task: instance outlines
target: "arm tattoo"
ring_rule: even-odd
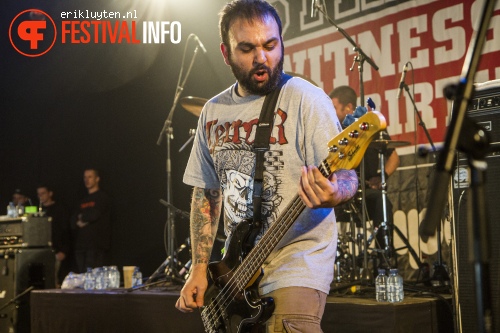
[[[221,210],[221,191],[212,189],[203,189],[195,187],[193,191],[193,195],[191,205],[191,216],[190,221],[193,264],[208,263],[210,258]]]
[[[354,196],[358,188],[358,178],[356,172],[353,170],[346,170],[342,169],[335,172],[336,176],[337,176],[338,190],[339,197],[341,201],[340,203],[344,202],[348,200]]]

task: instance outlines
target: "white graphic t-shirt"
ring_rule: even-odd
[[[265,96],[237,96],[234,85],[208,101],[201,114],[193,147],[183,179],[186,184],[207,189],[221,189],[223,193],[224,229],[229,241],[234,227],[243,220],[251,220],[253,215],[252,201],[255,155],[252,149],[256,128]],[[270,149],[265,153],[262,204],[263,233],[273,224],[297,193],[302,165],[319,165],[328,154],[327,143],[342,130],[330,99],[322,90],[300,78],[291,78],[282,88],[278,100],[270,142]],[[337,235],[334,210],[329,208],[313,209],[306,208],[264,264],[264,276],[260,284],[260,293],[265,294],[280,288],[294,286],[309,287],[328,293],[332,278],[337,242]]]

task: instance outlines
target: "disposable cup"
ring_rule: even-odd
[[[131,288],[132,286],[132,277],[135,267],[136,266],[123,266],[124,285],[125,288]]]

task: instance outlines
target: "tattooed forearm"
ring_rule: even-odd
[[[217,226],[221,209],[221,191],[219,190],[203,189],[195,187],[193,191],[193,195],[191,205],[191,218],[190,222],[191,232],[191,239],[193,264],[205,264],[209,262],[209,260],[217,230]]]
[[[337,177],[338,188],[338,192],[340,203],[344,202],[348,200],[354,196],[358,188],[358,178],[356,172],[353,170],[339,170],[335,172]]]

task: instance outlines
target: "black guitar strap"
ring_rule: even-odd
[[[269,150],[269,146],[270,138],[273,126],[274,114],[278,98],[282,87],[291,77],[289,74],[282,74],[281,80],[275,90],[268,94],[265,98],[257,126],[254,144],[254,149],[256,156],[256,163],[254,179],[253,194],[253,213],[254,229],[260,229],[261,225],[261,214],[262,194],[263,182],[264,160],[265,152]]]

